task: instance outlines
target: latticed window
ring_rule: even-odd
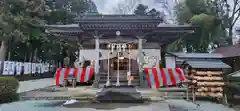
[[[118,61],[118,58],[114,58],[113,63],[113,70],[128,70],[128,62],[129,64],[128,60],[129,61],[127,58],[121,59]]]

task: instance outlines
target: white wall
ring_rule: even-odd
[[[166,64],[166,68],[175,68],[176,66],[176,58],[173,56],[165,56]]]

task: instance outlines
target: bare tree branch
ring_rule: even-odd
[[[232,13],[231,17],[229,18],[231,22],[230,22],[232,25],[233,18],[234,20],[235,12],[237,5],[238,0],[234,0]]]
[[[117,3],[117,6],[113,8],[114,13],[119,14],[127,14],[132,13],[135,8],[140,2],[140,0],[124,0],[124,1],[119,3],[118,5]]]
[[[233,21],[231,26],[233,26],[239,18],[240,16],[240,11],[239,9],[237,17],[235,17],[235,19]]]

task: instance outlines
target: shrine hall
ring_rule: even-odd
[[[67,41],[73,42],[77,42],[79,44],[75,46],[79,48],[79,55],[78,60],[83,59],[86,61],[91,61],[94,68],[95,76],[94,87],[102,87],[106,84],[110,84],[123,85],[129,84],[129,81],[126,79],[128,74],[129,74],[135,77],[131,82],[132,85],[140,87],[145,87],[146,81],[142,67],[146,66],[155,67],[160,67],[161,63],[161,67],[165,67],[166,62],[165,58],[166,46],[183,37],[186,37],[196,32],[197,27],[189,25],[184,25],[164,24],[161,18],[150,16],[126,15],[87,15],[75,20],[74,24],[58,25],[51,25],[45,26],[48,32]]]

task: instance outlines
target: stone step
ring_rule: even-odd
[[[100,76],[108,76],[108,74],[109,73],[99,73]],[[131,74],[131,76],[138,76],[140,75],[136,73],[132,73],[134,74]],[[112,74],[111,72],[109,75],[112,76],[117,76],[117,73]],[[127,76],[127,74],[120,73],[119,75],[122,76]]]
[[[107,79],[108,77],[109,76],[100,76],[99,75],[100,78]],[[120,75],[119,78],[127,78],[127,74],[126,76]],[[116,76],[110,76],[109,77],[110,78],[118,78],[117,74]],[[132,76],[135,78],[140,78],[140,76]]]
[[[122,77],[120,78],[119,76],[119,80],[122,81],[128,81],[127,78],[128,77]],[[108,78],[110,79],[109,80],[116,81],[117,81],[117,77],[115,78]],[[109,79],[106,78],[100,78],[100,80],[102,80],[106,81]],[[139,78],[135,78],[133,81],[137,80],[138,81],[141,79]]]
[[[100,79],[107,79],[108,77],[109,76],[100,76]],[[117,79],[119,77],[115,76],[110,76],[109,78],[112,79]],[[119,76],[120,79],[127,79],[127,76]],[[141,77],[138,76],[134,76],[135,79],[139,79]]]
[[[157,90],[150,89],[146,90],[139,90],[142,92],[142,96],[147,97],[155,96],[164,98],[165,99],[181,99],[186,98],[187,95],[183,88],[160,88]],[[191,98],[191,94],[189,92],[189,98]],[[162,90],[159,90],[160,89]],[[174,92],[175,91],[177,92]]]
[[[160,92],[185,92],[189,89],[185,88],[178,88],[172,87],[174,88],[161,88],[157,89],[159,93]]]
[[[124,83],[128,83],[128,81],[126,80],[119,80],[119,82]],[[138,80],[134,80],[130,82],[134,83],[140,83],[140,81]],[[100,80],[99,83],[106,83],[108,81],[106,80]],[[116,80],[112,80],[109,82],[115,83],[118,81]]]
[[[120,82],[127,82],[129,81],[125,78],[126,79],[119,79]],[[100,83],[105,82],[108,80],[106,79],[100,79],[99,81]],[[117,82],[117,79],[110,79],[110,82]],[[132,82],[138,82],[139,84],[140,80],[138,79],[134,79],[136,80],[132,80]]]
[[[100,102],[109,102],[113,103],[111,102],[124,103],[142,103],[144,102],[142,98],[141,93],[136,90],[136,88],[128,86],[117,87],[111,86],[109,87],[103,88],[101,91],[96,94],[96,100]]]
[[[137,83],[135,82],[136,83],[133,82],[130,84],[134,86],[139,86],[140,84],[141,83]],[[105,83],[99,83],[99,87],[102,88],[107,84]],[[121,86],[128,85],[128,83],[126,82],[120,82],[120,86],[123,85]],[[116,82],[113,82],[110,84],[115,85],[116,85]]]

